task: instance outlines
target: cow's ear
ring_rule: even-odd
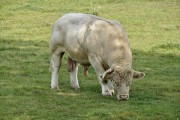
[[[144,77],[145,75],[145,73],[136,71],[133,70],[133,78],[136,79],[140,79]]]
[[[104,83],[107,83],[107,79],[108,80],[112,78],[112,74],[114,71],[114,69],[110,68],[109,69],[105,71],[103,75],[100,76],[100,77]]]

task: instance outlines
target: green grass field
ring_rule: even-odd
[[[0,120],[179,120],[180,118],[180,0],[1,0],[0,3]],[[135,81],[132,85],[130,93],[130,99],[127,101],[118,101],[115,96],[112,98],[102,96],[100,87],[94,71],[91,66],[88,76],[84,76],[82,72],[82,67],[80,67],[79,75],[79,79],[81,90],[75,91],[70,88],[69,78],[66,66],[66,62],[67,56],[64,57],[63,64],[60,73],[59,79],[60,89],[57,91],[50,90],[50,83],[49,62],[50,58],[49,41],[52,24],[62,15],[71,12],[77,12],[94,14],[105,18],[118,20],[125,28],[129,38],[133,55],[133,69],[145,72],[146,76],[140,81]]]

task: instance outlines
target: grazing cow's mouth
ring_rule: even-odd
[[[129,99],[129,95],[117,95],[117,99],[120,100],[128,101],[127,100]]]

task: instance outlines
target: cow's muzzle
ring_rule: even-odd
[[[119,100],[123,100],[127,101],[129,99],[129,95],[117,95],[117,99]]]

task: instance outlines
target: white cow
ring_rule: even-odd
[[[131,83],[133,78],[141,78],[145,75],[144,73],[135,71],[131,68],[132,64],[132,54],[128,43],[128,39],[122,27],[119,22],[111,20],[104,19],[93,15],[87,14],[75,13],[71,13],[63,16],[55,22],[53,26],[51,35],[50,48],[52,53],[51,66],[51,70],[52,74],[51,79],[51,89],[58,89],[58,72],[61,65],[61,60],[65,52],[69,56],[68,70],[70,74],[70,80],[71,86],[75,89],[80,88],[79,85],[77,76],[78,70],[78,63],[87,66],[92,65],[96,73],[102,89],[102,94],[106,96],[112,96],[115,89],[116,95],[118,100],[128,100],[129,96],[129,91]]]

